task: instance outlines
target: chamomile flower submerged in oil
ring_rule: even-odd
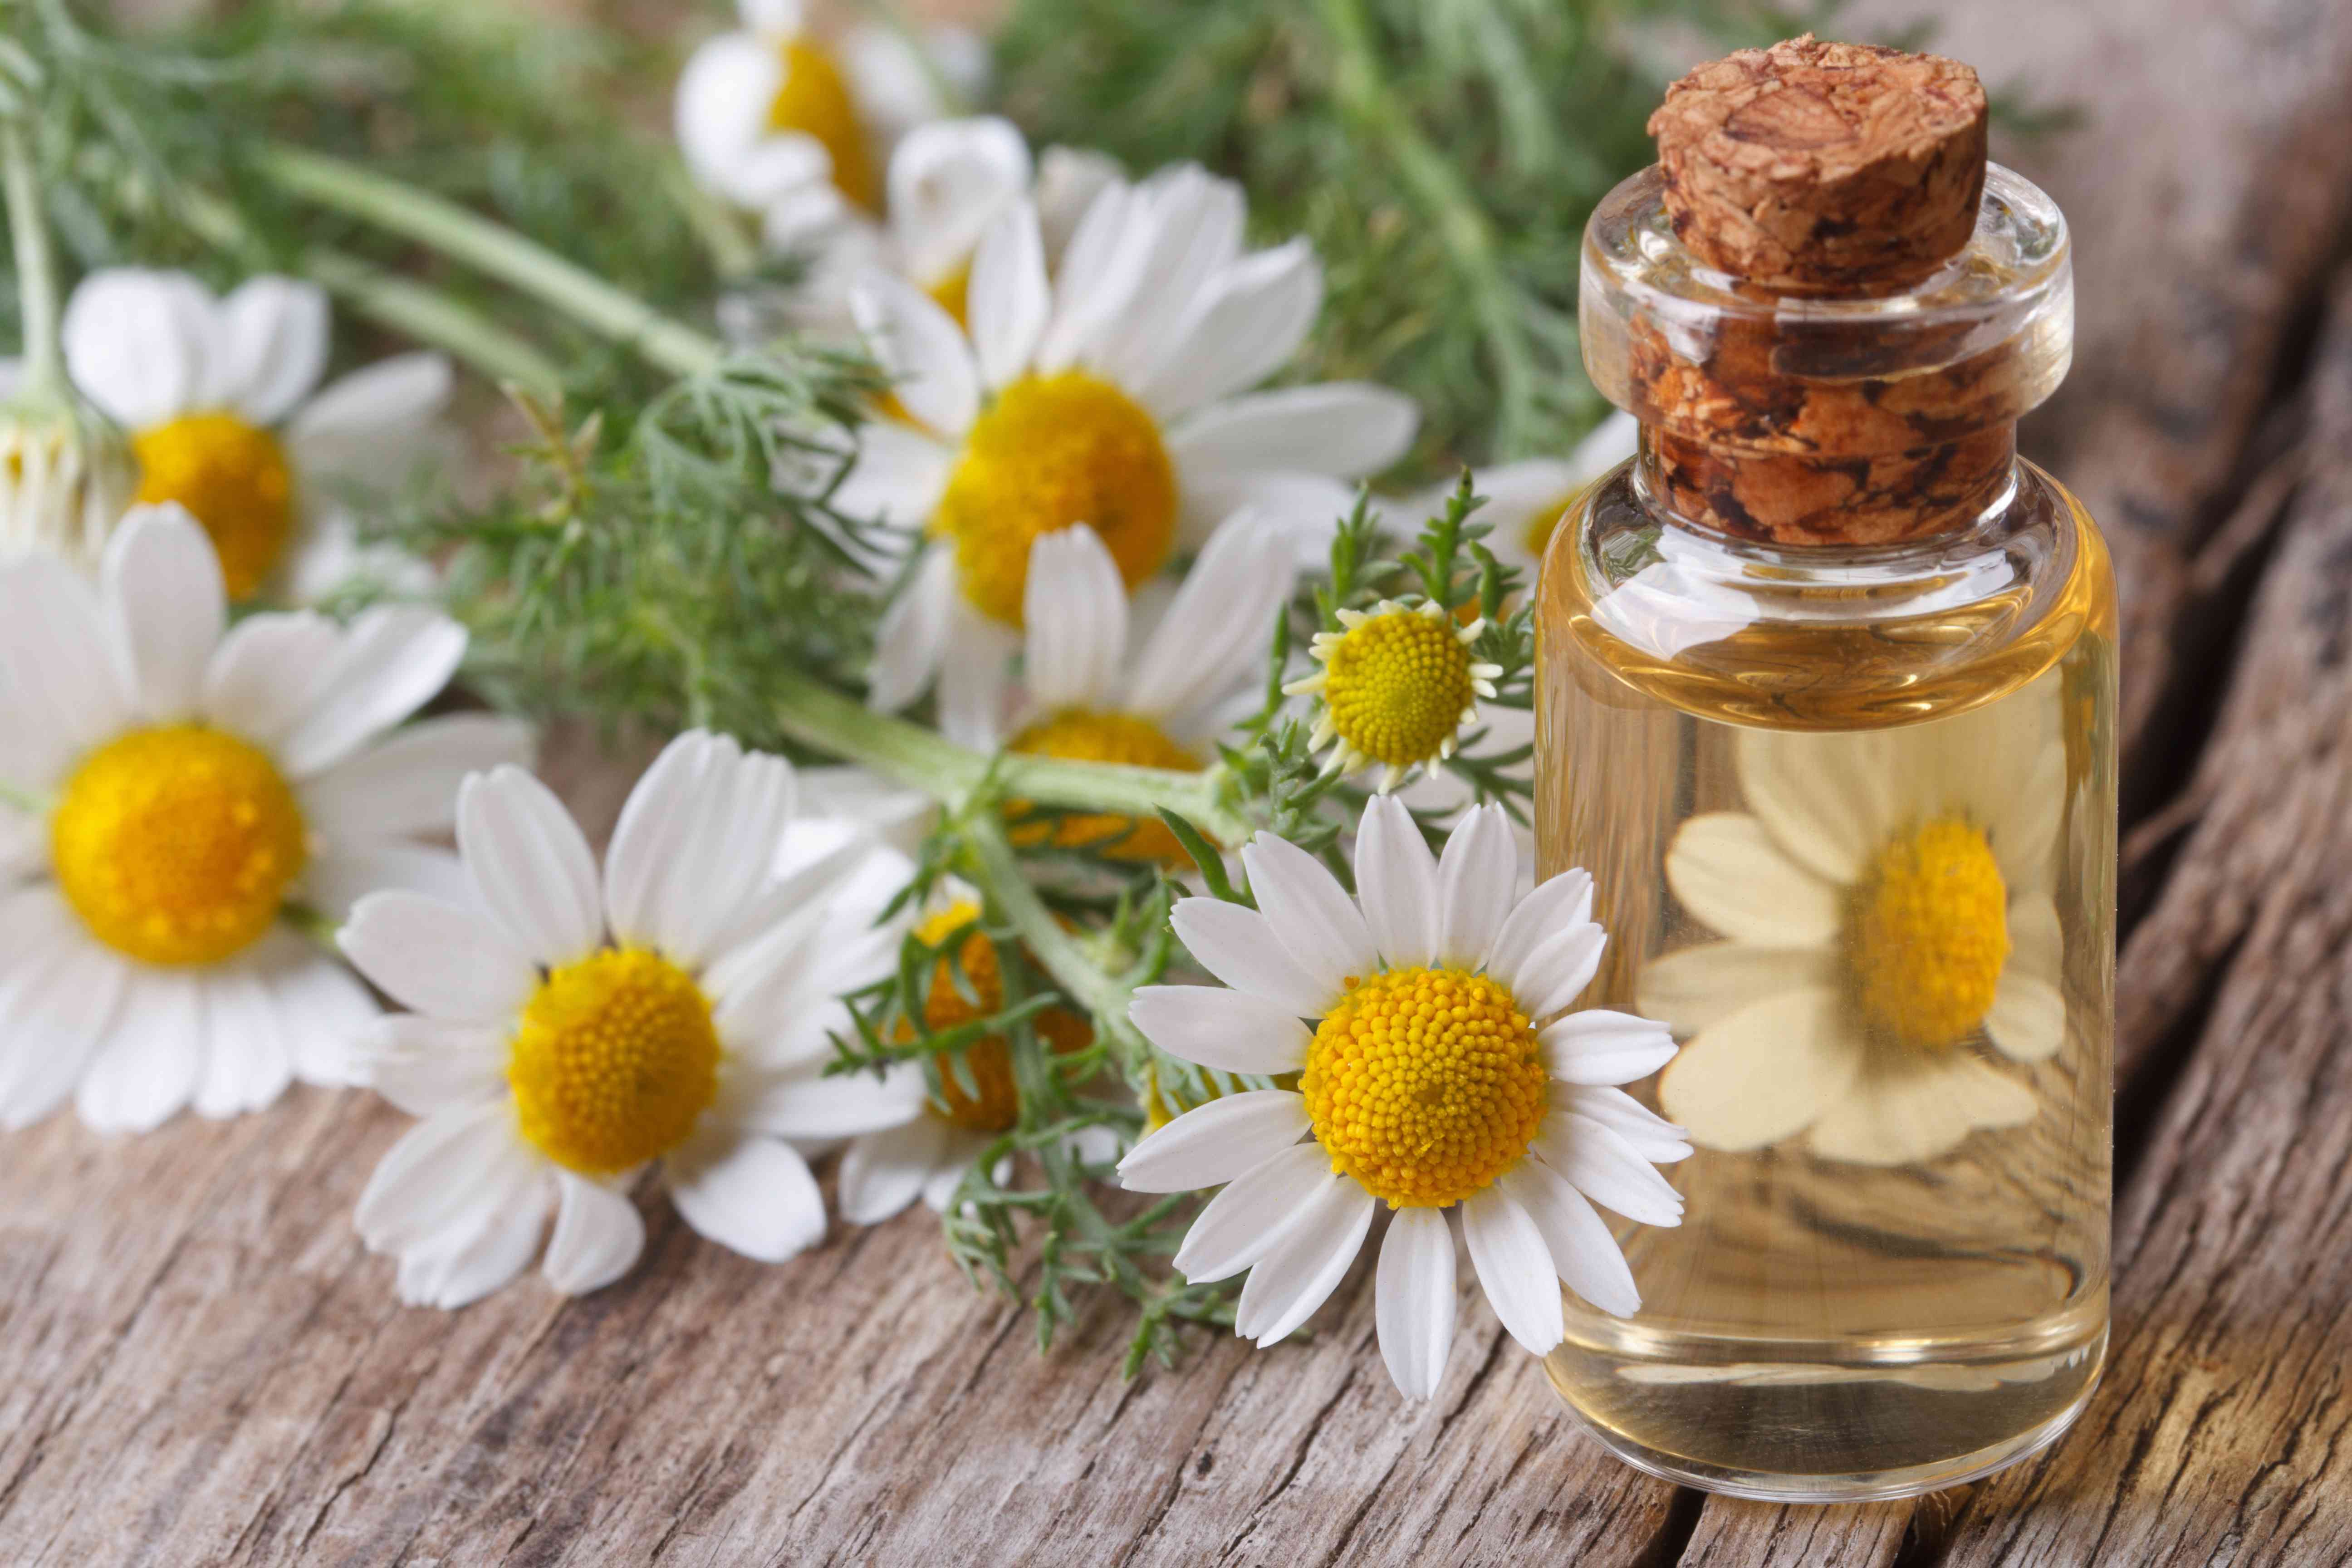
[[[1539,582],[1538,825],[1542,868],[1588,868],[1613,943],[1585,1004],[1641,1013],[1672,1028],[1679,1053],[1635,1094],[1685,1129],[1695,1152],[1670,1173],[1686,1209],[1679,1228],[1618,1227],[1643,1301],[1629,1317],[1568,1301],[1566,1338],[1546,1364],[1569,1405],[1612,1449],[1641,1467],[1709,1489],[1783,1500],[1841,1500],[1921,1492],[1999,1468],[2063,1433],[2096,1383],[2106,1336],[2116,827],[2114,590],[2093,522],[2054,480],[2014,457],[2015,421],[2057,384],[2070,356],[2072,300],[2063,220],[2037,189],[1983,161],[1982,89],[1953,61],[1801,40],[1705,66],[1674,89],[1654,123],[1663,163],[1620,186],[1586,236],[1582,302],[1587,362],[1602,391],[1643,422],[1641,452],[1572,504],[1553,535]]]

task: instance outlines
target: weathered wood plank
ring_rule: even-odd
[[[1679,1561],[1683,1568],[1890,1568],[1902,1549],[1913,1510],[1908,1502],[1839,1507],[1783,1507],[1718,1497],[1708,1499],[1697,1527]]]

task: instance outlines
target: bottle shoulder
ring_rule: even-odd
[[[2086,636],[2113,644],[2116,614],[2112,563],[2095,523],[2063,486],[2035,466],[2021,463],[2012,494],[1959,536],[1884,549],[1785,549],[1757,545],[1659,521],[1630,461],[1587,490],[1554,532],[1538,586],[1538,630],[1548,679],[1570,679],[1589,699],[1616,704],[1659,702],[1702,717],[1772,729],[1830,730],[1879,728],[1941,718],[1999,699],[2054,666]]]

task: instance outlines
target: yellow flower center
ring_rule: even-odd
[[[294,795],[265,753],[235,736],[196,725],[173,725],[126,732],[89,755],[68,783],[51,824],[53,866],[63,895],[98,941],[134,959],[161,966],[216,963],[245,949],[269,930],[307,858],[306,829]]]
[[[971,263],[967,260],[931,283],[924,291],[961,326],[968,328],[968,298]]]
[[[1547,1110],[1547,1076],[1535,1029],[1504,984],[1457,970],[1416,967],[1383,973],[1358,984],[1317,1027],[1300,1082],[1315,1136],[1331,1158],[1331,1165],[1395,1207],[1450,1205],[1484,1189],[1522,1160]]]
[[[1202,763],[1147,719],[1118,712],[1068,708],[1023,730],[1010,743],[1013,752],[1061,759],[1185,771],[1198,770]],[[1176,866],[1189,864],[1189,857],[1164,823],[1112,814],[1065,816],[1051,828],[1036,824],[1016,831],[1013,837],[1025,847],[1051,839],[1061,847],[1084,847],[1113,841],[1104,853],[1109,858]]]
[[[555,1163],[582,1174],[606,1175],[626,1171],[682,1143],[715,1095],[720,1048],[710,1004],[690,975],[654,952],[625,946],[605,950],[549,973],[530,1000],[510,1044],[508,1072],[522,1135]]]
[[[1984,832],[1955,818],[1937,818],[1884,847],[1856,889],[1851,937],[1858,1000],[1867,1022],[1900,1044],[1923,1050],[1949,1047],[1977,1028],[1990,1011],[2011,946],[2005,919],[2006,888]]]
[[[1365,620],[1344,634],[1330,652],[1324,694],[1335,732],[1358,752],[1378,762],[1399,767],[1435,761],[1454,734],[1474,697],[1470,656],[1449,620],[1412,611],[1394,611]]]
[[[953,542],[963,591],[973,605],[1000,622],[1021,626],[1030,548],[1039,536],[1076,524],[1090,525],[1109,550],[1129,591],[1161,569],[1172,547],[1177,518],[1176,475],[1154,419],[1117,387],[1082,371],[1025,377],[1005,387],[971,427],[933,521],[933,530]]]
[[[225,411],[192,413],[137,434],[131,443],[141,475],[136,500],[143,503],[177,502],[194,517],[212,539],[231,600],[249,599],[261,589],[282,561],[293,531],[294,498],[291,471],[279,441],[269,432]]]
[[[991,1133],[1004,1131],[1018,1123],[1019,1101],[1008,1041],[1001,1035],[985,1035],[961,1053],[975,1095],[960,1084],[952,1056],[944,1052],[934,1058],[940,1079],[940,1100],[932,1104],[933,1112],[961,1129]],[[1003,978],[994,945],[977,929],[965,938],[956,960],[978,1005],[959,991],[948,962],[942,957],[934,972],[924,1005],[924,1026],[934,1032],[953,1028],[1003,1008]],[[1063,1055],[1082,1049],[1092,1041],[1091,1028],[1078,1016],[1058,1007],[1038,1015],[1034,1026],[1051,1048]],[[978,918],[977,906],[961,900],[928,918],[917,929],[919,941],[936,945]],[[912,1038],[912,1030],[902,1028],[902,1037]]]
[[[879,193],[875,164],[866,131],[842,71],[824,49],[797,37],[781,46],[783,79],[768,110],[767,123],[772,132],[803,133],[822,144],[831,158],[833,184],[851,201],[870,211],[879,209]]]

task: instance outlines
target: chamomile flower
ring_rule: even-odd
[[[1230,1094],[1189,1110],[1137,1144],[1118,1167],[1130,1190],[1176,1192],[1224,1184],[1194,1222],[1173,1262],[1188,1281],[1217,1280],[1250,1269],[1236,1309],[1236,1331],[1265,1346],[1289,1335],[1329,1296],[1362,1247],[1380,1205],[1395,1211],[1381,1249],[1376,1282],[1378,1338],[1394,1382],[1410,1397],[1434,1394],[1451,1346],[1455,1310],[1454,1210],[1487,1298],[1512,1337],[1540,1356],[1563,1338],[1561,1282],[1599,1310],[1628,1316],[1640,1297],[1622,1250],[1594,1203],[1643,1224],[1678,1225],[1683,1201],[1653,1165],[1688,1154],[1681,1131],[1614,1087],[1654,1073],[1676,1049],[1664,1026],[1624,1014],[1590,1009],[1535,1023],[1569,1006],[1596,973],[1606,936],[1591,920],[1591,879],[1570,870],[1517,899],[1510,834],[1500,807],[1477,807],[1434,858],[1400,802],[1375,796],[1363,816],[1355,853],[1356,899],[1314,857],[1264,834],[1242,851],[1258,910],[1204,898],[1179,901],[1173,927],[1194,957],[1231,988],[1157,985],[1138,992],[1129,1016],[1155,1045],[1174,1057],[1234,1073],[1298,1076],[1297,1087]]]
[[[878,1224],[908,1207],[919,1196],[933,1209],[944,1213],[965,1175],[989,1147],[1018,1124],[1020,1106],[1008,1039],[991,1034],[963,1047],[961,1074],[944,1056],[935,1063],[938,1089],[912,1121],[851,1140],[838,1173],[842,1218],[853,1224]],[[952,1029],[1003,1009],[1004,994],[1000,956],[987,934],[971,929],[956,948],[956,966],[971,994],[967,997],[944,958],[940,960],[923,995],[923,1024],[933,1032]],[[928,947],[937,947],[972,925],[981,913],[976,900],[958,889],[915,928],[915,936]],[[1033,1026],[1049,1048],[1065,1053],[1083,1049],[1093,1038],[1087,1020],[1063,1009],[1049,1009],[1037,1016]],[[1076,1157],[1098,1165],[1117,1157],[1116,1135],[1097,1125],[1073,1136]],[[1007,1160],[995,1175],[1001,1183],[1011,1174]]]
[[[342,491],[396,483],[427,453],[452,382],[448,363],[437,353],[395,355],[319,389],[330,346],[328,300],[316,285],[279,277],[257,276],[219,300],[184,273],[115,268],[92,273],[74,291],[62,318],[67,368],[78,388],[129,434],[139,473],[138,501],[179,503],[211,535],[232,602],[279,595],[304,601],[322,596],[356,568],[413,583],[415,563],[358,550],[352,519],[339,503]]]
[[[392,891],[361,900],[339,940],[360,971],[415,1016],[385,1020],[375,1049],[373,1081],[388,1098],[424,1119],[387,1152],[361,1199],[356,1222],[368,1247],[397,1256],[403,1300],[454,1308],[495,1289],[528,1266],[554,1212],[541,1271],[557,1289],[578,1294],[617,1279],[641,1251],[645,1228],[625,1188],[636,1173],[656,1163],[680,1215],[700,1234],[753,1258],[775,1262],[814,1244],[824,1233],[824,1204],[796,1140],[823,1141],[899,1124],[920,1110],[920,1075],[824,1077],[832,998],[880,971],[844,961],[825,940],[829,889],[855,862],[845,849],[785,879],[771,872],[796,811],[791,765],[698,731],[672,742],[629,795],[600,872],[584,837],[550,790],[517,768],[469,777],[458,797],[457,830],[467,894],[455,899]]]
[[[456,858],[414,840],[449,828],[453,788],[467,770],[526,754],[529,736],[510,721],[467,714],[393,729],[442,687],[462,657],[467,635],[447,618],[416,608],[373,609],[344,630],[310,614],[256,614],[229,627],[220,568],[204,532],[177,508],[134,508],[110,540],[95,585],[56,554],[31,553],[0,568],[0,1125],[25,1126],[72,1095],[86,1123],[102,1131],[150,1129],[186,1105],[215,1117],[267,1106],[292,1079],[331,1084],[356,1081],[355,1038],[377,1010],[355,979],[297,928],[305,913],[338,920],[354,900],[378,888],[457,888]]]
[[[93,570],[115,525],[123,518],[137,481],[128,446],[114,426],[62,384],[29,384],[17,361],[0,358],[0,560],[31,550],[48,550]]]
[[[883,171],[898,137],[942,112],[930,71],[975,88],[985,70],[985,47],[961,29],[940,29],[926,41],[934,59],[929,68],[907,40],[887,26],[874,22],[824,34],[809,27],[801,0],[739,0],[740,27],[707,40],[692,54],[677,86],[674,108],[675,132],[690,173],[707,190],[740,207],[764,214],[781,207],[806,222],[816,207],[880,211]]]
[[[922,540],[911,580],[883,622],[872,698],[886,711],[907,704],[941,675],[943,713],[992,700],[1025,614],[1030,547],[1044,535],[1083,524],[1100,536],[1130,594],[1182,552],[1202,547],[1218,521],[1247,504],[1315,552],[1349,502],[1349,480],[1391,464],[1409,444],[1418,417],[1409,398],[1370,384],[1333,384],[1249,392],[1292,356],[1320,304],[1320,270],[1304,242],[1246,253],[1239,188],[1188,165],[1102,191],[1088,209],[1050,282],[1037,211],[1025,200],[991,226],[973,258],[966,330],[912,284],[876,274],[855,300],[907,417],[866,426],[858,459],[835,499],[845,511],[897,524]]]
[[[1243,512],[1218,531],[1131,659],[1130,605],[1115,560],[1092,530],[1071,527],[1037,541],[1025,591],[1028,605],[1020,701],[1003,743],[1015,753],[1180,770],[1198,769],[1213,759],[1214,743],[1237,717],[1236,706],[1251,706],[1274,616],[1289,594],[1293,574],[1289,551],[1275,531]],[[1056,842],[1068,847],[1097,846],[1113,858],[1184,866],[1190,859],[1164,825],[1115,816],[1066,816],[1052,830]]]
[[[1330,769],[1345,773],[1377,765],[1384,769],[1380,789],[1391,792],[1416,767],[1428,770],[1454,753],[1463,728],[1477,721],[1476,698],[1494,699],[1501,667],[1474,659],[1470,650],[1486,626],[1484,619],[1461,624],[1433,601],[1413,607],[1390,599],[1367,611],[1339,610],[1341,631],[1317,633],[1309,651],[1323,668],[1284,687],[1285,693],[1318,699],[1310,747],[1330,750]]]

